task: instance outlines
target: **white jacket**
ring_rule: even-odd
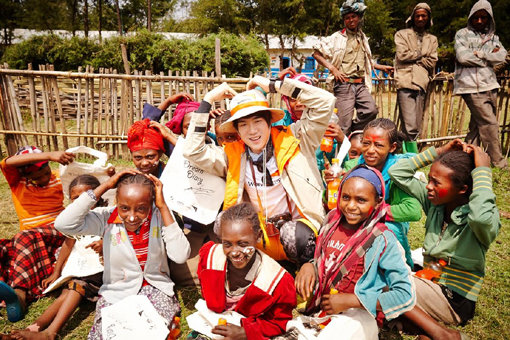
[[[103,237],[103,253],[104,263],[103,284],[98,293],[110,303],[114,303],[128,296],[135,295],[140,291],[144,277],[148,283],[170,296],[174,296],[174,284],[170,278],[170,273],[167,256],[176,263],[183,263],[188,259],[190,252],[190,245],[177,223],[162,228],[162,218],[158,209],[154,206],[151,220],[147,261],[143,273],[136,257],[134,249],[130,242],[125,228],[122,223],[107,223],[114,207],[101,207],[90,210],[96,203],[87,193],[83,193],[60,214],[55,221],[55,228],[64,234],[75,235],[95,235]]]
[[[313,49],[319,52],[337,68],[340,70],[345,55],[347,42],[347,37],[346,28],[336,32],[330,36],[321,38],[318,44],[313,47]],[[365,84],[370,92],[371,91],[372,85],[372,73],[373,67],[372,60],[372,56],[368,40],[365,34],[361,32],[363,38],[363,42],[365,54]],[[335,76],[330,72],[328,76],[328,81],[333,81]]]

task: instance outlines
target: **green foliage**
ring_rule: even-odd
[[[25,69],[30,62],[36,70],[39,64],[53,63],[56,70],[66,71],[71,70],[77,70],[79,66],[91,65],[96,69],[102,67],[123,70],[120,44],[125,43],[127,47],[130,66],[132,70],[150,70],[154,73],[165,72],[169,70],[211,71],[215,70],[215,37],[219,38],[221,42],[221,57],[222,73],[229,77],[240,76],[248,76],[250,72],[256,72],[263,71],[269,64],[268,56],[263,46],[255,36],[251,35],[239,36],[223,32],[194,40],[166,39],[163,35],[151,33],[146,30],[140,30],[137,34],[107,39],[100,43],[91,39],[74,37],[70,39],[65,39],[55,35],[36,36],[19,44],[8,47],[2,58],[2,62],[6,62],[13,68]]]
[[[386,2],[379,0],[367,0],[366,3],[369,9],[364,16],[364,24],[363,29],[370,38],[370,44],[375,56],[379,57],[379,62],[382,63],[392,65],[395,52],[394,44],[393,41],[395,32],[395,28],[393,28],[390,9]]]

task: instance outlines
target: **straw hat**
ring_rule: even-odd
[[[228,133],[237,133],[237,130],[234,128],[233,121],[246,117],[261,111],[271,111],[271,123],[278,121],[284,117],[284,110],[273,108],[269,108],[269,103],[264,94],[260,90],[253,89],[236,95],[231,102],[231,117],[220,126],[222,130]]]

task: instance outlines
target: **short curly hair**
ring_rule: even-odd
[[[225,223],[229,222],[231,223],[240,221],[244,221],[248,222],[251,226],[254,234],[258,235],[261,231],[260,222],[258,215],[255,209],[251,203],[243,202],[244,203],[237,204],[231,207],[219,214],[214,226],[214,232],[219,238],[221,234],[221,226]]]

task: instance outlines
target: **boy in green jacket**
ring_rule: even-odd
[[[492,175],[489,156],[479,147],[466,144],[457,139],[437,149],[433,147],[409,159],[400,160],[388,171],[394,183],[419,201],[427,217],[425,225],[424,256],[425,265],[443,260],[445,264],[440,272],[431,280],[415,277],[417,297],[417,306],[413,311],[406,313],[406,317],[433,339],[449,338],[454,339],[460,335],[455,331],[444,328],[433,320],[453,325],[462,325],[473,318],[476,304],[485,273],[485,257],[490,245],[496,237],[500,228],[499,214],[495,201],[496,197],[492,189]],[[428,185],[413,177],[417,170],[432,163]]]

